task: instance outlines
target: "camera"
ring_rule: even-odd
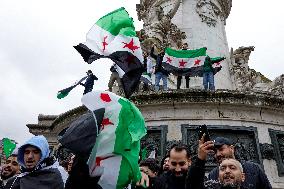
[[[205,133],[204,142],[206,142],[211,140],[210,137],[206,124],[205,126],[205,124],[197,127],[198,137],[200,141],[202,137]]]

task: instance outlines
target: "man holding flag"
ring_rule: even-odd
[[[214,91],[215,90],[214,79],[214,70],[213,65],[214,63],[218,63],[226,58],[224,57],[218,57],[213,59],[208,56],[206,56],[203,67],[203,85],[205,90],[208,90],[208,83],[209,85],[209,89],[210,91]]]
[[[82,83],[79,84],[85,87],[83,95],[84,94],[85,94],[92,91],[94,83],[94,80],[98,80],[98,78],[93,74],[91,70],[89,70],[85,73],[87,73],[87,78],[85,83],[84,84]]]

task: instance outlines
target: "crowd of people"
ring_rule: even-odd
[[[172,146],[160,163],[156,158],[148,158],[140,160],[139,164],[142,177],[140,182],[130,184],[127,188],[134,188],[139,189],[143,188],[156,189],[229,189],[272,189],[271,185],[261,166],[250,161],[239,161],[234,157],[235,150],[234,145],[229,138],[218,137],[213,141],[204,141],[204,135],[199,142],[196,156],[192,155],[187,145],[183,144],[176,144]],[[97,183],[100,178],[94,177],[90,177],[86,157],[71,154],[67,164],[60,165],[57,159],[50,155],[48,142],[44,136],[34,136],[17,149],[7,158],[6,162],[1,168],[1,178],[0,189],[7,189],[72,189],[101,188]],[[210,171],[207,177],[205,175],[205,164],[208,153],[214,153],[214,157],[219,165]]]

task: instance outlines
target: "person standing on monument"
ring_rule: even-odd
[[[180,74],[178,77],[177,75],[177,89],[180,89],[182,77]],[[186,84],[186,88],[189,88],[189,79],[190,81],[189,75],[186,75],[185,78]],[[188,44],[186,43],[185,42],[182,46],[182,50],[188,50]]]
[[[79,84],[85,87],[83,94],[85,94],[92,91],[94,83],[94,80],[98,80],[98,78],[93,74],[91,70],[89,70],[85,73],[87,73],[87,78],[84,84],[82,83]]]
[[[167,83],[167,78],[169,74],[162,66],[162,63],[164,55],[165,54],[163,49],[158,48],[156,45],[153,45],[151,51],[150,56],[156,60],[156,65],[154,69],[155,77],[155,91],[158,91],[160,87],[159,85],[161,78],[163,82],[163,90],[166,91],[168,90]],[[156,46],[157,52],[159,54],[155,55],[154,53],[154,50]]]
[[[117,82],[118,86],[119,90],[118,88],[120,94],[118,95],[122,95],[123,94],[122,89],[123,89],[122,86],[121,80],[115,66],[115,64],[113,64],[110,69],[111,73],[109,81],[108,86],[109,91],[112,92],[113,90],[113,86],[115,81]]]
[[[215,91],[214,78],[214,70],[212,65],[215,63],[219,62],[225,59],[225,57],[213,60],[207,55],[204,62],[203,69],[203,85],[205,90],[208,90],[208,83],[209,85],[209,90],[211,91]]]
[[[241,161],[242,167],[243,167],[246,178],[243,184],[243,186],[248,188],[251,189],[272,189],[271,185],[265,173],[259,165],[253,162],[249,161]],[[215,138],[214,143],[215,158],[219,164],[221,163],[223,159],[227,158],[231,158],[235,159],[235,148],[233,144],[230,140],[230,139],[223,137],[219,137]],[[211,180],[218,180],[219,171],[218,167],[216,167],[209,173],[208,178]]]

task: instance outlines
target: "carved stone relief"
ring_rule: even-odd
[[[166,143],[166,139],[167,127],[166,126],[162,126],[158,127],[148,127],[147,130],[147,135],[141,139],[141,150],[145,148],[147,152],[146,155],[147,158],[150,155],[151,151],[155,150],[156,152],[156,156],[158,159],[162,159],[165,154]]]
[[[269,159],[267,160],[275,159],[275,155],[273,146],[272,144],[264,143],[265,144],[260,144],[260,148],[262,157],[264,159]]]
[[[277,165],[278,173],[279,176],[284,176],[284,131],[275,130],[271,129],[269,129],[269,133],[271,138],[271,143],[273,144],[275,156],[276,161]]]
[[[284,98],[284,74],[282,74],[271,82],[269,87],[268,90],[268,91],[277,96],[280,97]]]
[[[221,11],[217,5],[210,0],[198,0],[196,7],[196,11],[200,17],[202,21],[203,22],[205,22],[210,28],[211,26],[215,27],[219,16],[221,16],[222,11]],[[222,20],[224,20],[224,17],[221,17]]]
[[[240,47],[234,51],[231,52],[231,57],[232,57],[231,61],[232,63],[230,67],[230,73],[234,80],[236,85],[237,90],[244,92],[246,91],[250,91],[253,89],[257,91],[267,91],[268,86],[271,81],[264,76],[260,73],[255,71],[255,70],[249,68],[248,63],[251,52],[254,51],[255,46],[251,46],[247,47]],[[262,84],[264,85],[259,85]]]
[[[182,44],[182,40],[186,38],[185,33],[180,30],[176,25],[171,22],[171,18],[172,19],[176,13],[181,3],[181,0],[174,0],[172,4],[171,9],[167,12],[164,11],[162,5],[170,1],[171,0],[140,0],[140,3],[136,7],[138,19],[144,21],[143,29],[139,31],[139,35],[142,47],[143,50],[148,51],[151,49],[152,44],[156,44],[159,50],[164,48],[168,46],[179,48]]]
[[[234,51],[232,49],[231,52],[231,60],[230,73],[233,78],[234,81],[236,86],[236,89],[243,92],[249,91],[260,92],[265,92],[278,97],[279,98],[284,98],[284,74],[283,74],[272,81],[267,78],[259,72],[257,72],[253,69],[250,69],[248,65],[249,58],[252,51],[254,51],[255,46],[250,46],[248,47],[240,47]]]

